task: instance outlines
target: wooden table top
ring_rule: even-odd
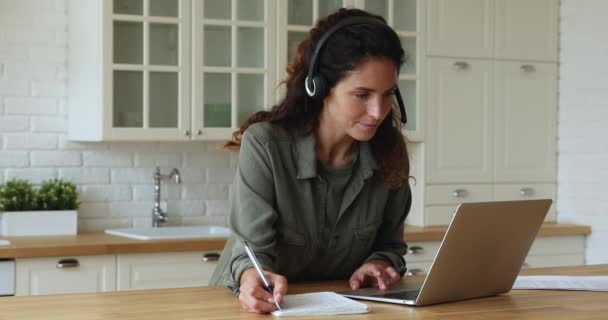
[[[0,237],[0,239],[8,239],[12,244],[8,246],[0,246],[0,258],[13,258],[87,255],[133,253],[173,252],[184,251],[220,251],[226,243],[226,238],[202,239],[149,240],[140,240],[114,236],[101,233],[86,233],[73,236],[49,236],[27,237]],[[447,227],[443,226],[433,227],[422,227],[407,225],[404,237],[406,241],[437,241],[442,239]],[[569,224],[544,224],[539,232],[539,236],[587,235],[591,232],[591,227]]]
[[[22,320],[49,319],[65,320],[108,319],[141,320],[194,319],[271,319],[271,316],[246,313],[241,310],[238,300],[225,287],[199,287],[193,288],[132,291],[88,294],[20,297],[0,297],[0,319]],[[293,319],[374,319],[378,320],[399,319],[505,319],[548,319],[555,320],[600,319],[605,320],[608,316],[608,292],[533,290],[514,290],[507,294],[485,298],[421,307],[413,307],[365,301],[373,307],[369,314],[322,317],[299,317]],[[522,274],[597,275],[608,275],[608,265],[566,267],[524,270]],[[345,281],[334,281],[291,285],[289,293],[344,290],[348,287]],[[405,282],[419,280],[415,277],[409,277]]]

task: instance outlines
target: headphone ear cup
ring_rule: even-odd
[[[323,75],[319,74],[313,77],[315,91],[313,96],[312,97],[316,99],[321,99],[325,97],[327,93],[327,82]]]

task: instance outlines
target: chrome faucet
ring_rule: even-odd
[[[171,179],[177,184],[181,184],[181,175],[179,171],[174,167],[169,174],[165,175],[161,174],[159,167],[156,167],[154,173],[154,192],[155,190],[154,199],[154,206],[152,214],[153,214],[153,227],[159,227],[163,223],[167,222],[167,214],[161,209],[160,204],[161,182],[162,179]]]

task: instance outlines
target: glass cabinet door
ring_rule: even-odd
[[[287,77],[286,69],[288,65],[295,57],[297,53],[297,48],[301,41],[305,39],[307,33],[314,24],[318,18],[323,17],[339,9],[350,5],[351,0],[284,0],[278,2],[277,31],[278,29],[277,58],[277,67],[276,74],[278,82],[282,81]],[[281,85],[275,93],[275,101],[280,100],[284,95],[284,85]],[[280,85],[277,82],[275,86]]]
[[[194,7],[193,68],[193,82],[194,104],[192,122],[195,138],[200,139],[225,139],[230,137],[232,132],[250,115],[269,106],[272,100],[269,98],[274,88],[274,36],[273,31],[275,27],[275,0],[202,0],[193,2]]]
[[[189,138],[189,66],[189,60],[190,8],[190,2],[185,0],[113,0],[110,17],[112,55],[111,59],[111,131],[114,138],[132,138],[147,140],[172,139],[179,137]]]

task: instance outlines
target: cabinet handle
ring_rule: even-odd
[[[425,274],[424,270],[423,270],[419,268],[415,268],[411,269],[408,269],[406,273],[405,272],[405,276],[412,276]]]
[[[218,253],[207,253],[203,255],[202,261],[205,262],[214,262],[219,260],[220,256],[220,254]]]
[[[534,66],[529,64],[525,64],[520,67],[520,69],[521,71],[526,72],[534,72],[536,70]]]
[[[407,254],[411,254],[413,255],[420,254],[424,253],[424,248],[420,246],[412,246],[407,249]]]
[[[58,269],[70,268],[74,268],[79,267],[79,261],[76,259],[62,259],[57,262],[56,267]]]
[[[535,189],[526,187],[527,188],[524,188],[520,189],[520,195],[523,196],[532,196],[534,194],[534,190]]]
[[[466,196],[467,194],[467,190],[465,189],[457,189],[453,191],[452,195],[456,198],[461,198]]]
[[[190,136],[190,130],[185,130],[184,132],[184,136]]]
[[[464,70],[469,68],[469,64],[466,62],[462,61],[458,61],[453,64],[454,69],[459,70]]]
[[[203,131],[200,129],[197,130],[197,135],[199,135],[199,136],[203,134]]]

